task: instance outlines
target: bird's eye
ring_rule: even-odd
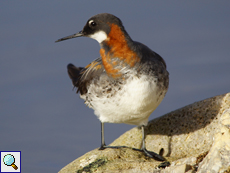
[[[92,20],[90,20],[89,23],[90,26],[96,26],[96,23]]]

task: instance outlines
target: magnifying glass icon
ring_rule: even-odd
[[[4,164],[8,166],[12,166],[16,171],[18,168],[14,163],[15,163],[15,159],[13,155],[9,154],[8,154],[4,156],[3,160]]]

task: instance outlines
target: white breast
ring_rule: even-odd
[[[149,76],[143,76],[139,78],[135,76],[129,78],[126,84],[122,86],[121,90],[119,90],[115,96],[108,98],[106,96],[102,97],[92,97],[91,103],[96,114],[101,122],[116,123],[123,123],[135,125],[147,125],[148,119],[150,115],[157,107],[160,103],[164,97],[166,91],[161,92],[154,81],[154,78],[149,78]],[[93,93],[92,84],[88,91]]]

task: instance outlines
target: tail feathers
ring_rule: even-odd
[[[70,78],[71,79],[74,86],[77,87],[77,83],[79,79],[80,75],[81,76],[80,72],[81,74],[82,69],[85,69],[82,67],[77,67],[72,64],[68,64],[67,67],[68,74]]]

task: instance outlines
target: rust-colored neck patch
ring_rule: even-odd
[[[131,50],[127,43],[127,41],[124,34],[120,28],[120,27],[114,24],[110,24],[111,30],[109,34],[108,33],[108,37],[105,41],[105,44],[110,47],[110,51],[106,53],[103,47],[100,51],[100,52],[102,59],[103,64],[107,73],[113,77],[119,77],[122,75],[119,71],[122,67],[119,68],[119,66],[134,67],[135,64],[140,61],[140,59],[135,52]]]
[[[108,56],[106,56],[105,51],[103,48],[101,49],[100,50],[100,54],[102,58],[102,62],[106,71],[108,75],[114,78],[120,77],[122,75],[118,72],[120,71],[114,67],[113,63],[111,63],[111,58]]]

